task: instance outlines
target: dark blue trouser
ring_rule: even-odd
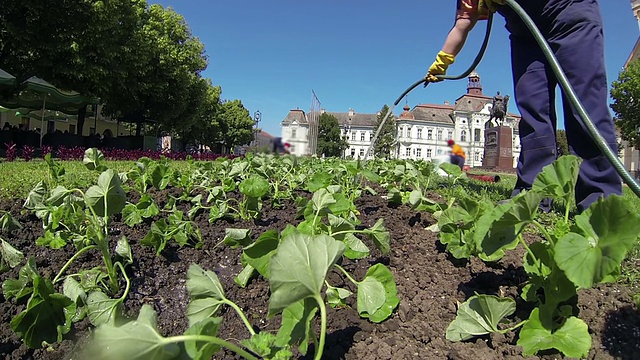
[[[465,161],[465,158],[459,155],[451,155],[450,157],[450,161],[451,163],[460,167],[460,169],[463,169]]]
[[[607,104],[608,92],[604,61],[603,29],[598,0],[518,0],[540,29],[552,48],[569,81],[598,130],[613,151],[617,154],[617,147],[614,124]],[[524,189],[529,189],[541,169],[556,159],[556,138],[555,89],[558,82],[542,52],[528,30],[516,14],[503,5],[499,11],[505,16],[507,28],[510,32],[513,74],[516,102],[522,117],[519,126],[521,150],[517,168],[518,178],[513,195]],[[621,194],[621,178],[591,138],[582,120],[563,94],[565,126],[570,151],[583,159],[576,189],[576,201],[579,211],[584,210],[599,197],[614,194]]]

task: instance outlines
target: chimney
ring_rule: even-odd
[[[449,100],[445,100],[444,102],[444,106],[445,105],[449,106],[450,104]]]
[[[351,118],[355,113],[355,112],[354,110],[350,108],[348,113]]]
[[[320,111],[321,114],[324,114],[326,112],[325,108],[321,108]]]

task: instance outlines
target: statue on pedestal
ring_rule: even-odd
[[[485,128],[489,128],[497,126],[501,126],[507,113],[507,107],[509,99],[509,95],[503,97],[498,90],[497,94],[493,98],[492,106],[490,114],[490,118],[485,124]]]

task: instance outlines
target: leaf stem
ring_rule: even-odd
[[[93,249],[97,248],[94,244],[89,246],[85,247],[80,250],[69,259],[61,269],[54,279],[53,280],[53,284],[54,284],[59,280],[62,275],[73,262],[74,261],[82,254],[87,251]]]
[[[334,265],[339,269],[339,270],[343,272],[343,273],[350,281],[356,285],[358,285],[361,283],[357,281],[344,269],[344,268],[337,264]]]
[[[125,302],[124,301],[128,295],[130,288],[130,280],[126,273],[124,268],[122,264],[120,262],[116,262],[116,264],[115,265],[119,267],[126,282],[126,286],[123,294],[120,298],[119,301],[121,302]]]
[[[256,334],[250,322],[249,322],[241,308],[236,304],[230,300],[226,299],[225,299],[224,303],[225,303],[234,309],[238,314],[249,331],[252,336],[256,335]]]
[[[528,245],[527,245],[522,236],[519,236],[520,243],[523,245],[529,255],[531,257],[534,262],[537,258]]]
[[[234,352],[243,358],[249,360],[258,360],[260,359],[246,351],[240,347],[232,343],[222,339],[216,337],[204,335],[180,335],[166,338],[161,341],[166,344],[190,341],[201,341],[215,344],[226,348]]]
[[[326,309],[324,301],[318,292],[314,297],[318,304],[320,308],[321,314],[321,322],[320,339],[318,344],[317,344],[315,357],[314,360],[321,360],[324,348],[326,335],[327,322],[327,318]]]
[[[508,332],[512,331],[524,325],[528,320],[525,320],[521,322],[512,327],[503,330],[499,330],[500,333],[504,334]]]
[[[543,235],[547,240],[549,242],[552,244],[554,244],[553,238],[550,235],[543,225],[541,224],[536,220],[532,220],[531,223],[535,225],[542,233]]]

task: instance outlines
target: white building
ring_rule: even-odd
[[[640,151],[628,142],[622,140],[618,131],[618,142],[622,144],[622,148],[619,153],[620,158],[626,170],[628,170],[631,174],[640,179]],[[640,57],[640,37],[639,37],[624,66],[626,68],[631,61],[638,60]],[[632,10],[640,25],[640,0],[631,0]]]
[[[396,120],[397,134],[397,143],[396,158],[405,158],[428,160],[450,153],[446,141],[452,139],[462,146],[467,154],[466,164],[472,167],[482,166],[485,123],[489,120],[493,97],[483,95],[480,79],[477,73],[472,73],[469,77],[467,93],[457,99],[453,105],[447,103],[443,105],[427,104],[419,104],[412,109],[407,105]],[[377,121],[378,114],[360,114],[351,109],[345,113],[330,113],[338,119],[343,134],[349,142],[349,147],[345,152],[345,156],[358,157],[362,158],[370,145]],[[292,153],[299,155],[307,155],[309,121],[304,111],[297,109],[291,110],[282,123],[282,138],[292,144]],[[520,117],[514,114],[508,114],[503,125],[513,128],[513,165],[515,168],[520,152],[520,145],[517,127]]]

